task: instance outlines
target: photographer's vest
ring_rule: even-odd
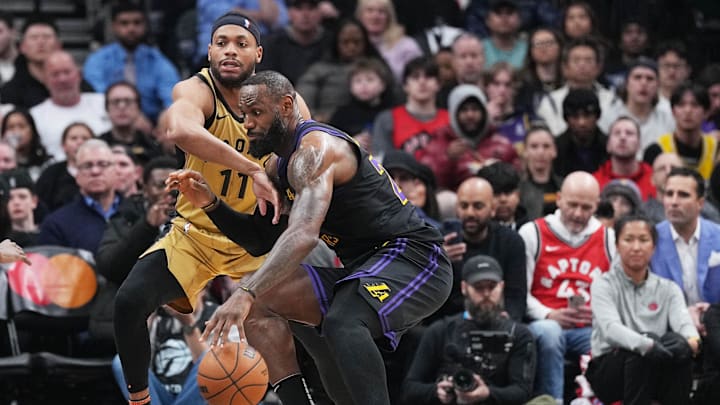
[[[710,178],[714,165],[717,152],[717,140],[714,136],[706,134],[702,136],[702,150],[700,158],[696,165],[692,166],[686,163],[686,166],[699,172],[706,181]],[[672,132],[659,137],[657,142],[664,153],[677,153],[677,149]],[[686,157],[680,156],[685,161],[686,161]]]
[[[392,108],[393,129],[392,142],[395,149],[403,150],[414,155],[415,151],[424,148],[430,140],[430,134],[436,130],[449,124],[449,115],[447,110],[443,109],[437,109],[435,116],[432,120],[424,122],[417,119],[408,112],[406,107],[403,105]]]
[[[538,250],[530,294],[545,306],[554,309],[566,308],[570,297],[576,295],[584,296],[586,302],[590,303],[590,285],[593,279],[610,269],[610,261],[607,248],[607,229],[603,226],[599,227],[588,239],[578,246],[572,246],[552,231],[543,217],[534,222],[538,235]]]

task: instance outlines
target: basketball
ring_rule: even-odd
[[[268,385],[268,370],[265,362],[261,355],[252,347],[248,345],[246,341],[240,342],[225,342],[222,347],[216,346],[207,352],[199,365],[197,379],[200,392],[210,405],[256,405],[263,399]]]

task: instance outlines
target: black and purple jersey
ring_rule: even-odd
[[[356,174],[348,183],[335,187],[327,215],[321,229],[320,238],[347,264],[363,256],[386,243],[401,238],[430,242],[442,242],[442,236],[415,213],[415,209],[379,162],[359,146],[355,140],[347,134],[331,126],[310,120],[300,123],[295,129],[295,146],[289,157],[278,159],[278,171],[282,188],[291,201],[296,193],[289,184],[287,178],[287,169],[288,161],[299,145],[305,135],[313,131],[320,131],[347,141],[355,150],[358,161],[358,168]]]

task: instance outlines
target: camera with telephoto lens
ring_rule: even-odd
[[[473,374],[477,374],[486,380],[492,379],[498,370],[504,368],[504,361],[513,345],[511,334],[503,331],[468,330],[461,333],[462,345],[450,344],[446,346],[446,356],[454,363],[453,372],[448,375],[452,377],[455,390],[462,392],[469,392],[478,387]]]

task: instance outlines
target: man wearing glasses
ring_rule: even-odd
[[[143,165],[153,158],[162,155],[161,146],[152,138],[145,133],[137,125],[138,119],[141,115],[140,106],[140,95],[136,87],[129,82],[121,81],[109,86],[105,92],[105,106],[112,126],[110,130],[100,135],[99,138],[107,142],[109,146],[121,145],[129,149],[136,160]]]
[[[105,141],[97,139],[91,139],[84,142],[77,150],[76,157],[77,174],[76,179],[80,193],[74,200],[61,207],[45,218],[42,224],[38,238],[38,245],[55,245],[83,249],[95,254],[109,219],[115,214],[122,198],[115,192],[112,151]]]

